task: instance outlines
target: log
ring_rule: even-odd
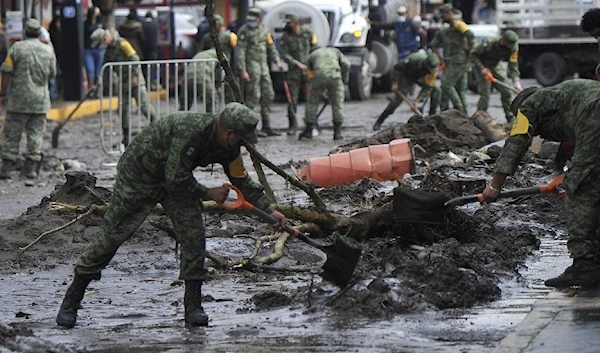
[[[471,118],[475,126],[481,130],[485,135],[489,143],[495,142],[503,139],[507,137],[508,135],[503,125],[489,115],[487,111],[479,110],[473,114]]]

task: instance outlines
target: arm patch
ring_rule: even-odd
[[[454,27],[460,34],[464,33],[469,30],[469,27],[465,22],[461,21],[455,21],[454,23]]]
[[[509,62],[513,63],[518,62],[518,50],[517,50],[513,52],[509,58]]]
[[[137,54],[135,50],[130,43],[126,41],[122,41],[120,45],[120,48],[127,58],[129,58],[134,55]]]
[[[244,166],[241,154],[239,154],[237,158],[232,162],[229,165],[229,173],[231,177],[236,178],[244,178],[248,175],[246,170]]]
[[[273,42],[273,38],[271,34],[272,33],[267,33],[267,39],[266,37],[267,43],[268,45],[273,44],[274,40]]]
[[[425,83],[429,86],[434,86],[436,78],[437,78],[438,74],[438,70],[435,70],[434,72],[426,76],[425,81]]]
[[[522,110],[518,110],[518,113],[515,120],[510,133],[510,136],[513,136],[527,134],[529,129],[529,121],[527,117],[520,111]]]
[[[231,48],[236,48],[237,44],[237,40],[238,38],[236,34],[234,33],[230,33],[229,40],[229,44]],[[228,59],[230,59],[229,57]]]

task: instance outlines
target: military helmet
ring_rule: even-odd
[[[243,104],[235,102],[232,102],[227,104],[224,110],[221,114],[219,118],[220,123],[227,128],[234,130],[234,131],[238,137],[243,139],[248,142],[254,144],[258,142],[256,131],[256,127],[259,121],[259,117],[258,114]]]
[[[25,23],[24,30],[25,34],[31,37],[39,37],[41,33],[41,25],[39,21],[33,18],[29,18]]]
[[[217,14],[215,14],[214,17],[216,24],[219,24],[224,25],[224,20],[222,16]]]
[[[539,90],[539,88],[537,87],[528,87],[520,92],[513,100],[510,106],[510,109],[512,113],[516,116],[519,109],[523,102],[530,96]]]
[[[98,28],[92,32],[90,36],[91,42],[91,47],[94,48],[98,47],[105,36],[106,32],[103,28]]]
[[[435,53],[432,53],[428,55],[424,62],[425,66],[431,69],[438,68],[440,64],[440,61],[438,57]]]

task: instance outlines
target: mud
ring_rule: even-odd
[[[315,274],[325,260],[322,253],[298,241],[289,243],[282,259],[268,267],[250,271],[242,269],[223,269],[207,259],[211,278],[206,284],[203,298],[213,326],[211,336],[229,350],[241,342],[263,348],[279,344],[309,350],[311,340],[279,339],[276,320],[282,320],[291,337],[304,336],[300,327],[311,328],[310,322],[321,322],[306,334],[316,337],[311,344],[334,348],[340,339],[327,340],[325,331],[344,338],[351,320],[394,320],[403,315],[421,315],[470,308],[497,300],[502,296],[501,283],[520,277],[519,271],[549,229],[564,229],[561,198],[553,196],[532,196],[485,205],[474,204],[458,207],[448,213],[446,224],[440,227],[396,221],[392,206],[383,197],[397,184],[364,180],[351,184],[317,190],[331,209],[368,226],[367,236],[359,241],[364,250],[351,285],[340,290]],[[142,348],[162,337],[165,353],[170,346],[186,351],[177,339],[189,340],[187,344],[203,342],[207,337],[193,338],[178,331],[182,317],[182,282],[177,279],[176,244],[167,231],[169,220],[158,214],[150,216],[133,238],[120,249],[100,282],[92,282],[90,297],[86,297],[78,327],[90,336],[88,344],[77,342],[77,326],[71,339],[53,327],[53,318],[69,281],[73,264],[102,224],[102,218],[94,215],[46,238],[18,258],[16,250],[32,241],[40,234],[73,219],[74,214],[49,211],[49,202],[63,202],[78,205],[100,204],[108,200],[114,171],[100,166],[107,160],[91,150],[78,148],[76,153],[59,152],[46,158],[41,183],[56,184],[55,190],[18,217],[0,221],[0,274],[14,285],[14,291],[42,290],[29,296],[50,299],[38,306],[16,304],[13,313],[21,312],[33,315],[0,330],[0,345],[10,352],[79,351],[121,351],[122,347]],[[454,114],[411,121],[384,131],[394,137],[409,137],[427,152],[426,158],[438,157],[436,168],[432,170],[417,162],[417,174],[401,182],[404,186],[442,192],[451,197],[464,192],[479,192],[491,174],[490,164],[460,165],[446,163],[438,153],[450,150],[458,154],[484,146],[486,137],[465,116]],[[236,263],[249,255],[257,236],[271,233],[271,229],[252,217],[226,214],[205,214],[208,251]],[[306,144],[283,137],[263,142],[259,149],[276,164],[287,169],[334,147],[333,142],[315,139],[312,150],[305,148]],[[549,182],[553,172],[550,162],[528,154],[519,173],[508,181],[506,188],[526,187]],[[272,183],[281,203],[311,207],[305,195],[280,181]],[[352,119],[345,134],[355,141],[348,144],[357,147],[373,140],[364,138],[371,124],[353,130]],[[82,160],[94,174],[61,171],[61,162],[68,158]],[[30,338],[32,330],[38,333],[38,343],[47,349],[18,350],[12,342]],[[219,167],[200,171],[208,186],[222,183]],[[478,180],[468,189],[456,188],[455,178]],[[61,136],[66,146],[76,145],[67,128]],[[258,255],[270,254],[273,244],[264,244]],[[359,336],[349,344],[349,348],[370,337]],[[85,124],[70,132],[76,134],[85,132]],[[20,281],[21,274],[40,279]],[[319,138],[329,139],[327,125],[326,130]],[[382,347],[391,347],[389,341],[382,340]],[[322,315],[331,326],[322,326]],[[531,227],[533,221],[545,227]],[[261,333],[261,326],[268,326],[266,333]],[[376,133],[377,143],[383,143]]]

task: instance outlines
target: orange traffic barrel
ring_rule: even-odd
[[[311,158],[308,165],[299,172],[299,176],[303,181],[311,183],[319,187],[325,187],[346,184],[366,178],[372,178],[379,181],[400,180],[407,173],[414,173],[415,169],[412,147],[409,139],[396,139],[387,144],[370,146],[342,153],[335,154],[325,157]]]

